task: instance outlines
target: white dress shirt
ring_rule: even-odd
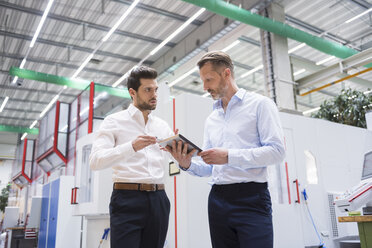
[[[167,152],[161,150],[158,144],[151,145],[135,152],[131,142],[141,135],[148,135],[157,137],[159,139],[164,139],[173,135],[172,131],[166,122],[155,116],[150,113],[146,125],[142,112],[132,104],[127,109],[111,115],[107,116],[102,123],[96,136],[94,141],[90,158],[90,166],[92,170],[97,170],[112,167],[113,171],[113,182],[141,183],[154,183],[159,184],[164,183],[164,170],[169,161],[169,156]]]
[[[203,150],[214,148],[223,148],[228,149],[228,163],[221,165],[212,165],[204,163],[200,158],[193,158],[191,165],[187,171],[192,175],[203,176],[208,176],[212,175],[212,180],[211,184],[226,184],[250,182],[267,182],[267,166],[280,163],[284,157],[283,134],[277,108],[274,102],[269,98],[251,92],[247,92],[243,89],[239,89],[229,102],[225,112],[222,107],[221,100],[216,101],[214,105],[214,110],[207,119],[205,124],[204,133]]]

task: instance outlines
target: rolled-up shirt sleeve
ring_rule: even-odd
[[[95,170],[105,169],[115,165],[118,161],[125,162],[129,158],[135,154],[135,152],[132,145],[132,141],[116,146],[114,129],[116,128],[114,121],[107,117],[102,123],[93,143],[92,149],[89,160],[90,162],[90,169]]]
[[[257,111],[257,129],[261,146],[252,148],[232,149],[228,149],[228,166],[231,166],[245,169],[246,168],[258,168],[279,163],[284,159],[285,153],[283,142],[283,132],[280,123],[279,114],[276,105],[269,99],[265,99],[259,104]]]

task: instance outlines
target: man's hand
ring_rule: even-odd
[[[167,151],[170,152],[173,157],[179,164],[182,168],[187,169],[190,167],[191,162],[191,158],[196,151],[196,149],[194,149],[189,153],[187,153],[188,144],[184,144],[184,146],[182,141],[178,141],[178,143],[174,140],[172,143],[172,147],[168,146],[166,146]],[[183,149],[182,147],[183,145]]]
[[[156,137],[152,136],[144,135],[140,136],[139,136],[134,140],[132,142],[132,146],[135,152],[136,152],[148,146],[156,143]]]
[[[227,149],[219,148],[213,148],[200,152],[198,155],[202,157],[203,161],[208,164],[224,164],[228,163],[228,151]]]

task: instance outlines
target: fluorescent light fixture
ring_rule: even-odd
[[[32,48],[34,45],[38,36],[43,25],[49,12],[52,5],[54,1],[55,0],[49,0],[49,1],[46,8],[40,21],[36,31],[30,44],[30,48]]]
[[[261,66],[256,67],[253,69],[241,75],[240,78],[243,78],[248,76],[254,73],[255,72],[259,71],[259,70],[263,69],[263,65],[259,65]]]
[[[30,126],[29,128],[31,129],[34,128],[37,123],[37,120],[35,120]]]
[[[21,138],[21,140],[24,140],[28,133],[24,133]]]
[[[327,58],[319,61],[315,63],[317,64],[315,65],[320,65],[332,60],[336,58],[335,56],[331,56]]]
[[[125,74],[116,81],[112,86],[112,87],[116,87],[126,78],[127,74],[128,73]]]
[[[305,69],[300,69],[302,70],[298,70],[298,71],[293,73],[293,76],[296,76],[301,74],[305,72],[307,70]]]
[[[26,58],[24,58],[21,63],[20,65],[20,69],[24,69],[23,68],[26,62]]]
[[[75,78],[82,70],[92,58],[94,55],[94,53],[91,53],[81,65],[75,73],[73,74],[72,78]]]
[[[108,40],[108,39],[112,34],[124,20],[135,7],[138,4],[139,0],[135,0],[130,6],[127,10],[120,18],[110,30],[104,37],[102,40],[102,42],[104,42]]]
[[[241,40],[237,40],[225,48],[221,50],[224,52],[226,52],[234,47],[241,42],[239,41]]]
[[[131,72],[136,66],[134,66],[122,76],[111,86],[113,87],[117,87]]]
[[[6,96],[0,108],[0,112],[2,112],[5,107],[6,103],[8,102],[9,98],[10,97]]]
[[[370,12],[372,11],[372,8],[369,9],[354,17],[344,22],[346,23],[346,24],[351,22]]]
[[[184,74],[172,82],[173,83],[168,84],[169,87],[172,87],[173,86],[193,73],[198,70],[198,67],[194,67],[194,68]]]
[[[41,113],[40,116],[40,118],[44,116],[45,114],[52,106],[57,100],[59,96],[59,94],[57,94],[47,106]]]
[[[193,21],[201,14],[205,11],[205,8],[203,8],[201,9],[191,17],[182,25],[174,32],[160,44],[154,49],[150,52],[150,55],[154,55],[157,52],[167,43],[177,35]]]
[[[317,107],[315,108],[301,112],[304,114],[302,115],[307,115],[314,112],[318,111],[320,108],[321,107]]]
[[[15,76],[12,82],[11,83],[11,84],[15,84],[18,79],[18,76]]]
[[[301,48],[305,46],[306,44],[305,43],[301,43],[301,44],[289,50],[288,49],[288,54],[293,53],[295,51],[296,51]]]

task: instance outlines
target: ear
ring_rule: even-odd
[[[231,72],[230,68],[225,68],[224,72],[224,76],[227,78],[231,76]]]
[[[133,98],[136,94],[137,93],[133,88],[129,88],[128,93],[129,91],[130,96]]]

